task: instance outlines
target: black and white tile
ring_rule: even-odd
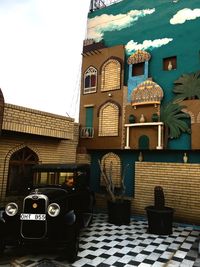
[[[34,267],[38,266],[43,267],[61,267],[65,266],[78,267],[129,267],[133,266],[146,267],[170,267],[174,266],[187,267],[193,266],[196,267],[200,266],[200,260],[198,252],[198,247],[200,228],[188,225],[183,225],[174,223],[173,228],[173,234],[168,236],[161,236],[149,234],[147,232],[147,222],[145,218],[141,217],[132,217],[130,225],[117,226],[107,223],[107,214],[96,214],[90,227],[82,231],[80,238],[80,246],[77,261],[72,264],[69,264],[66,259],[57,256],[53,254],[49,255],[30,255],[14,259],[8,266],[19,267]]]

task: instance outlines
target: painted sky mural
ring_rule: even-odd
[[[174,38],[177,38],[177,30],[180,30],[181,23],[184,30],[184,24],[198,21],[200,23],[200,8],[197,8],[198,4],[198,1],[191,1],[194,8],[188,7],[188,2],[183,0],[179,1],[165,1],[162,4],[156,4],[151,1],[142,1],[143,5],[137,1],[131,1],[133,4],[126,5],[125,0],[115,5],[116,7],[107,8],[94,13],[99,15],[97,15],[88,19],[88,29],[87,38],[92,38],[97,42],[103,40],[108,43],[109,46],[113,44],[124,44],[125,45],[127,56],[138,49],[144,49],[152,50],[161,46],[165,46],[174,41]],[[137,7],[139,6],[144,8],[138,8],[130,9],[123,13],[117,13],[117,10],[122,10],[124,5]],[[153,22],[152,31],[145,32],[149,25],[149,23]],[[144,32],[144,36],[149,37],[141,40],[141,32]],[[159,3],[164,1],[158,0]],[[109,37],[109,33],[113,34]],[[119,40],[122,35],[121,42]],[[159,38],[155,38],[156,34]],[[134,35],[134,39],[130,37]],[[140,28],[142,24],[143,29]],[[113,13],[111,15],[111,9]],[[187,24],[186,26],[186,32],[187,30]],[[130,40],[127,40],[128,36]]]
[[[156,10],[154,9],[145,9],[143,10],[132,10],[124,14],[113,15],[103,14],[101,16],[97,16],[88,20],[88,31],[87,38],[91,39],[89,38],[95,39],[95,41],[99,41],[104,38],[103,37],[105,31],[112,31],[124,29],[124,28],[129,27],[136,21],[140,18],[144,17],[144,16],[152,14]]]

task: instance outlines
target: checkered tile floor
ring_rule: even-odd
[[[77,261],[70,265],[67,261],[54,255],[48,256],[40,255],[34,256],[32,255],[15,259],[9,266],[17,267],[19,266],[30,267],[34,267],[38,266],[43,267],[60,267],[64,266],[79,267],[90,267],[94,266],[103,267],[129,267],[133,266],[146,267],[166,267],[175,266],[188,267],[192,266],[196,267],[200,267],[200,260],[198,252],[199,238],[200,228],[186,225],[182,225],[174,223],[173,228],[173,234],[169,236],[164,236],[152,235],[147,233],[147,221],[143,218],[132,217],[130,225],[126,225],[118,226],[107,223],[107,214],[96,214],[90,227],[82,231],[80,239],[80,247]]]

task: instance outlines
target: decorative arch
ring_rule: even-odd
[[[121,88],[121,64],[119,59],[117,58],[110,58],[102,65],[101,70],[101,91],[107,91],[119,89]]]
[[[101,106],[101,107],[99,111],[99,136],[118,136],[119,124],[119,106],[112,102],[108,102]]]
[[[191,120],[191,124],[195,123],[195,114],[194,116],[193,112],[189,111],[189,110],[185,108],[181,110],[183,111],[183,112],[188,114],[189,115]],[[198,114],[196,120],[197,118],[197,123],[198,121],[198,116],[199,116]],[[199,118],[200,120],[200,117]]]
[[[32,150],[27,146],[23,146],[23,147],[13,152],[10,156],[8,171],[7,189],[6,194],[9,195],[21,195],[25,194],[28,187],[32,185],[33,176],[32,171],[32,166],[38,163],[39,161],[38,155]]]
[[[132,91],[131,95],[132,105],[141,105],[154,103],[155,104],[160,104],[161,101],[164,95],[162,88],[156,83],[149,79],[147,79],[147,80],[141,83]]]
[[[149,61],[151,59],[151,55],[146,51],[142,50],[138,50],[130,56],[127,61],[128,64],[137,64],[142,62]]]
[[[96,92],[97,88],[97,69],[95,67],[91,66],[85,71],[84,76],[84,94],[92,93]]]
[[[112,103],[112,104],[117,106],[119,110],[119,116],[121,116],[122,112],[121,113],[121,108],[120,104],[115,101],[111,100],[107,100],[109,101],[105,101],[104,103],[100,105],[97,112],[97,116],[99,117],[100,115],[100,111],[102,108],[104,106],[109,103],[109,104]]]
[[[109,152],[102,157],[101,162],[101,166],[102,168],[105,172],[107,176],[112,178],[113,184],[116,187],[120,187],[121,185],[121,161],[120,157],[116,154],[112,152]],[[104,180],[102,176],[101,175],[101,180],[100,182],[102,186],[105,186]]]
[[[197,115],[197,123],[200,123],[200,111]]]

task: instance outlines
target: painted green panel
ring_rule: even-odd
[[[92,107],[87,107],[86,110],[86,127],[92,127],[93,125],[93,112],[94,108]]]

